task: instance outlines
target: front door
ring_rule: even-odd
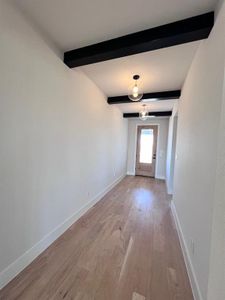
[[[136,162],[136,175],[152,177],[155,177],[156,154],[157,144],[158,126],[156,125],[147,125],[143,126],[138,126],[137,131],[137,141]]]

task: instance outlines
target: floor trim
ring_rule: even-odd
[[[135,176],[135,172],[131,172],[127,171],[127,175],[131,176]]]
[[[173,192],[170,186],[169,185],[168,180],[166,180],[166,184],[167,192],[168,195],[173,195]]]
[[[155,179],[165,180],[167,179],[163,176],[161,176],[155,175]],[[133,172],[127,171],[127,175],[131,176],[135,176],[135,172]]]
[[[126,175],[122,175],[105,188],[104,190],[99,193],[90,201],[82,207],[76,212],[53,230],[31,248],[28,250],[5,269],[0,273],[0,289],[1,289],[14,278],[26,267],[39,255],[47,248],[61,235],[76,221],[85,213],[106,194],[120,182]]]
[[[190,256],[184,236],[180,222],[178,216],[174,202],[172,200],[171,204],[171,208],[172,212],[175,222],[176,227],[178,234],[181,247],[184,258],[185,263],[187,271],[191,286],[193,294],[195,300],[203,300],[203,298],[200,289],[195,272],[191,261]]]
[[[164,180],[166,179],[165,176],[155,175],[156,180],[157,179]]]

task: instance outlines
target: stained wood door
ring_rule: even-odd
[[[137,140],[136,161],[136,169],[135,174],[138,175],[142,176],[155,177],[156,156],[157,142],[158,130],[158,126],[156,125],[146,125],[144,126],[138,126],[137,131]]]

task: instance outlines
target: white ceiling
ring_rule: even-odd
[[[126,95],[128,92],[128,88],[134,83],[132,78],[134,74],[138,74],[141,76],[139,80],[139,85],[143,92],[154,92],[181,89],[181,88],[195,53],[200,42],[194,42],[185,44],[144,53],[98,63],[81,67],[88,77],[92,79],[101,90],[108,96]]]
[[[217,0],[109,0],[12,0],[21,11],[28,17],[45,37],[61,52],[81,47],[113,38],[193,16],[213,10]],[[177,89],[181,88],[183,84],[194,55],[200,42],[194,42],[186,44],[108,61],[81,67],[81,70],[85,72],[107,96],[113,96],[127,94],[128,88],[132,82],[132,75],[137,74],[141,75],[140,84],[143,92],[153,92]],[[173,105],[174,101],[160,101],[158,102],[152,102],[150,106],[150,110],[171,110]],[[117,105],[124,112],[135,112],[140,110],[141,103],[129,104]]]
[[[11,0],[24,10],[39,28],[63,51],[84,46],[120,36],[182,19],[210,11],[215,7],[217,0],[137,0],[56,0]]]

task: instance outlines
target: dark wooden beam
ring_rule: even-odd
[[[199,40],[207,38],[214,24],[214,11],[201,15],[149,29],[117,38],[91,45],[73,50],[64,53],[64,63],[71,68],[94,63],[131,55],[163,48]]]
[[[138,102],[139,102],[146,99],[157,101],[164,100],[177,99],[179,98],[181,94],[181,90],[175,90],[173,91],[167,91],[151,93],[147,93],[143,94],[143,96],[141,100],[135,102]],[[133,101],[131,101],[126,94],[122,96],[108,97],[107,101],[109,105],[110,104],[114,104],[129,103],[136,103]]]
[[[172,111],[162,111],[160,112],[150,112],[149,111],[148,116],[157,117],[165,117],[170,116],[172,115]],[[124,113],[123,116],[125,118],[137,118],[139,117],[139,113]]]

